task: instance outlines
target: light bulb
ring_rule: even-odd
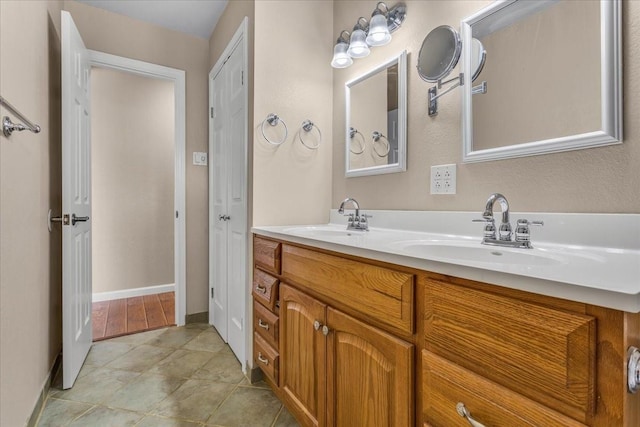
[[[351,57],[356,58],[361,58],[365,57],[369,55],[370,51],[369,47],[366,42],[366,34],[362,29],[358,29],[353,31],[351,35],[349,47],[347,52]]]
[[[331,66],[335,68],[345,68],[349,66],[353,63],[352,59],[347,53],[348,46],[346,42],[338,42],[334,48],[334,53],[333,58],[331,62]]]
[[[380,46],[385,45],[389,43],[391,39],[391,35],[388,28],[387,21],[386,17],[382,14],[378,13],[371,18],[369,30],[368,34],[366,38],[366,43],[371,46]]]

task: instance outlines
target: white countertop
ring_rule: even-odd
[[[517,217],[544,221],[544,227],[531,227],[531,239],[534,249],[517,249],[480,245],[483,224],[470,222],[480,214],[471,212],[365,211],[372,215],[369,232],[346,232],[346,219],[332,210],[330,224],[309,225],[257,226],[252,229],[255,234],[342,253],[536,293],[635,313],[640,312],[640,215],[612,214],[553,214],[525,213],[511,214],[511,222],[514,227]]]

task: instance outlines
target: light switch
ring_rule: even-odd
[[[193,165],[203,166],[207,166],[208,162],[208,154],[205,152],[193,152]]]

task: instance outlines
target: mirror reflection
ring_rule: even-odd
[[[463,102],[464,161],[479,161],[544,153],[619,142],[621,115],[615,101],[620,87],[616,79],[618,63],[615,30],[619,20],[609,2],[558,0],[543,2],[518,1],[506,4],[494,4],[470,18],[462,21],[463,44],[473,38],[479,40],[491,58],[482,71],[482,80],[486,81],[489,89],[483,96],[471,96],[466,87]],[[463,52],[463,61],[473,64],[476,54],[473,47]]]
[[[346,176],[349,177],[406,171],[406,52],[405,52],[373,70],[345,84],[346,92]]]

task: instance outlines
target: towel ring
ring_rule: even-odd
[[[372,134],[373,143],[372,144],[374,152],[380,157],[384,157],[388,155],[390,151],[390,144],[387,137],[385,136],[381,133],[375,130]],[[382,138],[384,138],[386,146],[386,152],[382,153],[382,154],[376,149],[376,145],[375,143],[379,141]]]
[[[278,115],[273,113],[269,113],[267,117],[263,120],[261,128],[262,134],[266,141],[271,144],[277,146],[281,145],[285,142],[288,135],[288,130],[286,124]],[[264,127],[266,122],[267,123],[275,128],[281,122],[283,126],[285,131],[284,137],[282,141],[276,142],[271,140],[266,136]]]
[[[322,141],[322,135],[320,129],[310,120],[305,120],[302,124],[302,130],[303,130],[308,133],[314,128],[318,131],[319,138],[317,144],[315,145],[308,145],[304,140],[302,137],[302,133],[299,133],[299,138],[302,144],[306,147],[310,149],[314,150],[318,149],[319,146]]]
[[[350,152],[357,155],[362,154],[365,150],[366,146],[366,142],[363,134],[353,127],[349,127],[349,136],[352,141],[353,141],[356,134],[360,134],[361,138],[360,151],[355,151],[352,149],[352,145],[350,142],[350,146],[349,148]]]

